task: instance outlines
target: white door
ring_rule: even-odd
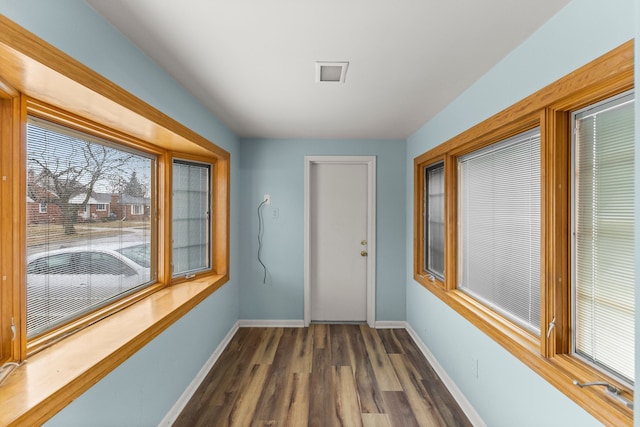
[[[368,207],[368,165],[361,163],[311,163],[309,174],[309,261],[311,312],[311,321],[367,321],[367,301],[368,223],[367,219]]]

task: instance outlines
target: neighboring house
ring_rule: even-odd
[[[94,192],[85,204],[86,192],[71,198],[70,203],[77,206],[77,220],[82,222],[87,221],[97,221],[111,219],[127,221],[142,221],[150,219],[150,198],[138,197],[122,194],[98,193]],[[56,202],[59,196],[41,187],[32,185],[28,188],[30,196],[27,196],[27,224],[62,224],[62,215],[60,207]]]
[[[70,204],[78,204],[78,220],[82,221],[99,220],[110,218],[112,198],[111,194],[107,193],[98,193],[94,192],[89,198],[85,205],[86,193],[80,194],[74,197],[70,200]]]
[[[150,198],[132,196],[125,194],[121,194],[119,197],[119,201],[120,213],[119,218],[123,220],[148,220],[150,217]]]
[[[60,208],[55,202],[59,197],[55,193],[40,185],[34,183],[34,175],[31,171],[28,176],[27,203],[27,225],[34,224],[60,223],[62,216]]]
[[[50,202],[51,199],[42,198],[37,201],[28,196],[27,197],[27,225],[37,224],[60,223],[62,216],[59,206]]]

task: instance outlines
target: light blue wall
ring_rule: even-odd
[[[411,253],[413,230],[411,218],[413,186],[412,165],[414,157],[445,141],[632,38],[635,34],[634,17],[634,0],[574,0],[520,46],[506,57],[457,99],[408,139],[406,168],[407,196],[407,228],[406,241],[407,253]],[[411,257],[409,255],[406,267],[407,291],[407,317],[408,321],[489,426],[587,426],[600,425],[596,420],[485,335],[414,281],[412,277]],[[475,379],[474,360],[478,360],[479,374]]]
[[[88,427],[110,427],[157,426],[187,387],[237,320],[237,304],[232,302],[237,299],[237,288],[230,286],[224,286],[213,295],[195,308],[82,395],[45,424],[49,427]]]
[[[304,316],[303,300],[304,296],[304,155],[377,155],[377,228],[376,321],[405,321],[405,289],[403,272],[405,256],[404,237],[405,221],[405,171],[406,145],[404,140],[286,140],[252,139],[241,141],[240,185],[241,193],[239,220],[242,225],[240,233],[240,249],[243,268],[240,273],[240,318],[245,319],[302,320]],[[257,241],[258,225],[257,208],[265,193],[272,196],[272,204],[263,208],[265,223],[262,258],[269,271],[267,285],[263,284],[263,271],[257,259]],[[274,208],[279,210],[279,219],[272,218]]]
[[[46,425],[57,426],[135,426],[156,425],[166,414],[238,319],[239,304],[238,281],[238,223],[235,219],[238,211],[238,173],[239,143],[235,135],[171,78],[81,0],[0,0],[0,12],[6,16],[140,98],[231,153],[231,281],[199,305],[49,421]]]
[[[0,12],[142,99],[232,153],[231,257],[231,281],[53,418],[48,425],[122,425],[155,425],[165,414],[238,318],[254,319],[302,319],[303,283],[302,269],[303,231],[303,156],[308,155],[378,155],[378,289],[377,320],[408,320],[489,426],[599,425],[594,419],[412,280],[413,157],[439,144],[640,33],[640,24],[634,28],[633,17],[640,23],[640,0],[635,0],[638,11],[633,14],[634,0],[576,0],[410,138],[406,145],[401,141],[304,141],[248,140],[239,143],[233,133],[81,0],[0,0]],[[264,259],[271,272],[270,283],[265,287],[255,255],[256,209],[264,193],[272,194],[272,208],[279,208],[280,219],[266,218]],[[479,379],[473,376],[473,359],[479,360]],[[640,172],[636,192],[640,199]]]

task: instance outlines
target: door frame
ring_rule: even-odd
[[[310,173],[312,165],[320,164],[367,165],[367,251],[366,290],[367,294],[366,309],[366,321],[371,328],[375,327],[376,286],[376,215],[376,156],[305,156],[304,189],[304,325],[309,326],[311,318],[311,286],[310,267],[311,263],[310,250],[310,204],[311,200],[310,181]]]

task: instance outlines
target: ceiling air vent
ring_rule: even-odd
[[[347,69],[349,64],[348,62],[316,62],[316,82],[323,82],[344,83]]]

